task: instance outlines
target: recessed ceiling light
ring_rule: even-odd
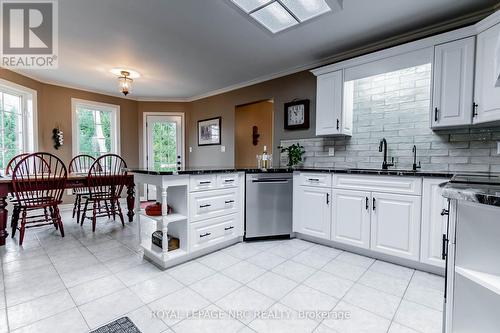
[[[230,0],[234,3],[244,11],[247,13],[249,13],[271,2],[273,0]]]
[[[250,14],[253,18],[263,25],[269,30],[273,33],[276,33],[291,27],[300,23],[278,2],[274,2]]]
[[[284,6],[289,10],[302,22],[331,11],[331,9],[328,5],[325,0],[281,0]]]
[[[343,7],[343,0],[230,0],[234,4],[247,14],[251,16],[273,33],[277,33],[296,25],[329,12],[341,10]]]

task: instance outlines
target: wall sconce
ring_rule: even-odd
[[[254,146],[257,146],[259,141],[260,134],[258,132],[258,128],[257,126],[253,126],[252,131],[252,141]]]
[[[63,147],[64,139],[63,131],[58,128],[60,127],[57,127],[53,129],[53,135],[52,137],[54,141],[54,147],[57,151],[62,145]]]

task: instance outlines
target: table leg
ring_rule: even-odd
[[[0,246],[4,246],[6,241],[7,236],[8,238],[8,233],[6,229],[7,225],[7,223],[8,211],[6,210],[7,204],[7,198],[4,196],[0,196]]]
[[[134,199],[135,191],[135,184],[136,183],[132,182],[131,183],[127,185],[127,203],[128,213],[127,213],[129,220],[129,222],[133,222],[134,216],[134,211],[135,197]]]

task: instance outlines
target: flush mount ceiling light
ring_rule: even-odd
[[[329,12],[342,10],[343,0],[230,0],[242,10],[249,15],[266,28],[273,33],[277,33],[302,23]]]
[[[118,76],[118,80],[120,92],[124,94],[126,96],[132,91],[132,87],[133,79],[140,77],[139,73],[135,71],[126,69],[120,69],[116,68],[111,70],[111,74],[112,73]]]

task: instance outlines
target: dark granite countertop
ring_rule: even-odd
[[[495,183],[490,185],[486,184],[466,183],[459,183],[450,182],[442,184],[443,190],[442,194],[444,198],[459,200],[463,200],[489,205],[496,206],[500,207],[500,185]]]
[[[203,167],[198,168],[190,168],[177,171],[157,169],[137,168],[128,168],[127,171],[140,174],[161,175],[191,175],[202,174],[225,173],[237,172],[256,173],[284,173],[297,171],[308,172],[334,173],[353,174],[382,175],[397,176],[430,177],[434,177],[451,178],[454,174],[447,172],[425,171],[399,170],[362,169],[328,168],[301,167],[293,168],[282,167],[266,169],[265,170],[252,167],[245,168],[223,167]]]

